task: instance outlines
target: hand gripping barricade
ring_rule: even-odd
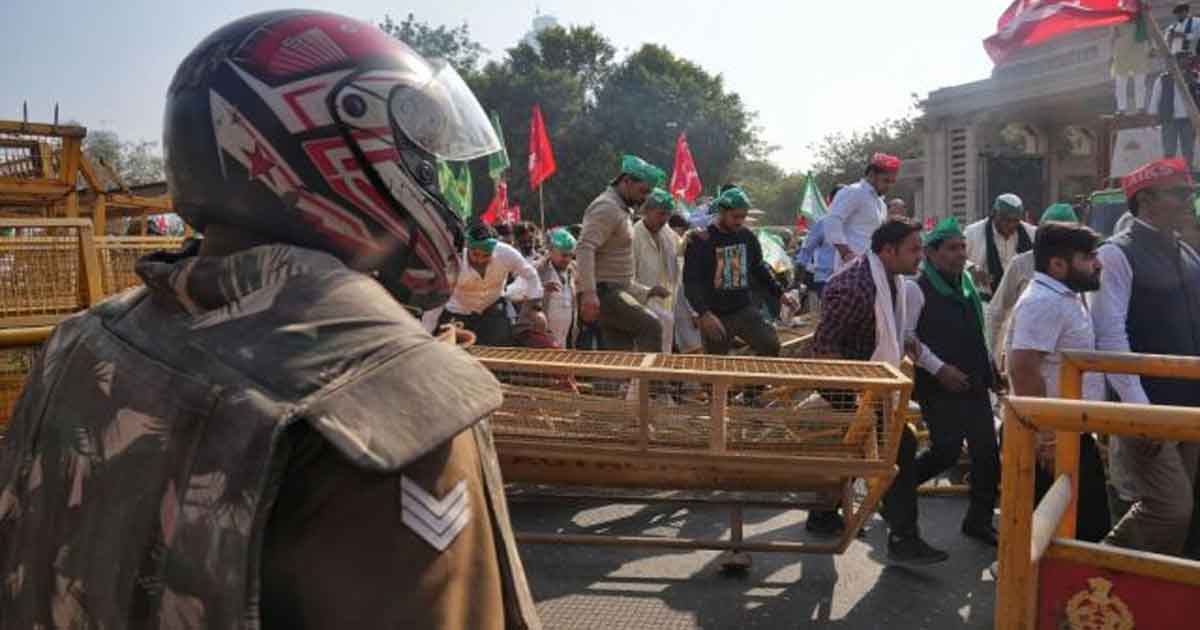
[[[1149,377],[1200,380],[1200,358],[1092,352],[1064,352],[1060,382],[1064,399],[1009,397],[1003,400],[1005,429],[1002,459],[1002,486],[995,617],[995,627],[1000,630],[1066,628],[1072,630],[1154,628],[1193,628],[1200,617],[1200,562],[1075,540],[1081,431],[1171,441],[1200,442],[1200,408],[1081,401],[1083,373],[1134,374]],[[1041,430],[1055,430],[1055,482],[1034,510],[1035,434]]]
[[[491,420],[505,481],[518,483],[512,496],[521,499],[530,484],[556,486],[553,497],[636,503],[712,503],[732,506],[731,539],[707,540],[638,536],[524,534],[524,542],[674,547],[738,551],[843,552],[875,508],[895,475],[894,464],[905,417],[896,410],[906,408],[912,382],[885,363],[475,347],[472,352],[503,384],[506,402]],[[828,508],[841,505],[848,524],[841,538],[825,545],[796,541],[744,541],[742,533],[741,509],[747,505],[797,508]],[[854,491],[856,479],[865,482],[865,496]]]

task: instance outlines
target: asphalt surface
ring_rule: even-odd
[[[928,542],[952,554],[948,562],[919,570],[886,566],[886,529],[877,515],[870,521],[870,531],[840,556],[752,553],[752,567],[740,575],[722,574],[719,552],[552,545],[523,545],[521,550],[530,583],[546,628],[554,630],[692,630],[829,628],[844,629],[959,629],[992,627],[995,584],[988,571],[996,550],[961,536],[959,529],[967,504],[965,497],[921,498],[921,531]],[[511,504],[512,516],[518,531],[702,537],[728,536],[728,511],[717,507],[606,505],[595,507],[537,502]],[[805,511],[748,510],[745,515],[747,539],[819,540],[804,531]]]

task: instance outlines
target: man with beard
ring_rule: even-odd
[[[967,244],[967,255],[973,271],[973,279],[987,301],[995,292],[1011,260],[1017,255],[1032,249],[1035,228],[1022,220],[1024,212],[1022,200],[1016,194],[1007,193],[998,196],[994,202],[991,216],[971,224],[964,231]]]
[[[1194,184],[1187,164],[1179,157],[1149,163],[1121,180],[1134,220],[1128,229],[1112,237],[1097,253],[1104,268],[1100,288],[1090,302],[1099,350],[1200,357],[1200,256],[1177,236],[1178,229],[1193,217]],[[1200,444],[1145,440],[1130,436],[1113,437],[1112,468],[1117,487],[1132,492],[1133,504],[1105,541],[1134,549],[1177,555],[1183,552],[1193,514],[1195,480]],[[1194,381],[1113,374],[1105,377],[1121,402],[1194,407],[1200,406],[1200,389]]]
[[[915,274],[922,257],[920,226],[907,218],[893,217],[884,222],[871,237],[870,252],[852,262],[849,267],[832,277],[825,289],[821,318],[812,344],[815,357],[861,361],[870,360],[887,362],[898,367],[907,345],[902,336],[905,332],[906,292],[902,290],[905,275]],[[901,434],[897,460],[898,472],[883,500],[882,514],[888,525],[888,560],[894,564],[920,566],[944,562],[949,554],[927,544],[919,535],[915,456],[916,437],[907,425]],[[818,534],[836,534],[844,528],[844,520],[834,511],[811,511],[806,528]],[[858,403],[844,392],[824,391],[820,393],[837,411],[853,411]]]
[[[965,240],[955,218],[942,220],[926,237],[925,260],[915,284],[920,289],[909,293],[905,322],[907,330],[920,340],[914,393],[930,433],[931,447],[916,459],[916,483],[920,485],[957,463],[965,440],[970,454],[970,504],[961,528],[964,535],[993,546],[997,545],[997,534],[992,522],[1000,466],[989,392],[999,390],[999,381],[986,344],[982,303],[969,275],[964,273],[966,262]]]
[[[1096,290],[1101,284],[1101,265],[1095,252],[1100,237],[1088,228],[1071,223],[1049,222],[1039,226],[1035,239],[1035,274],[1013,311],[1006,346],[1011,389],[1015,395],[1035,397],[1058,397],[1062,351],[1070,350],[1095,350],[1095,336],[1090,318],[1080,293]],[[1079,495],[1076,531],[1081,540],[1096,542],[1106,535],[1110,525],[1104,469],[1093,435],[1084,432],[1080,437]],[[1048,491],[1053,481],[1054,433],[1050,431],[1038,435],[1035,502]],[[1103,400],[1103,381],[1097,374],[1087,374],[1084,379],[1084,399]]]
[[[900,159],[884,153],[876,153],[871,157],[862,180],[841,189],[834,198],[828,214],[825,218],[825,237],[837,252],[835,265],[839,269],[855,257],[863,254],[868,250],[873,233],[887,217],[887,208],[883,198],[894,186],[901,163]]]
[[[1035,259],[1033,249],[1019,254],[1012,259],[1006,269],[1003,277],[987,306],[985,316],[988,323],[988,341],[998,365],[1002,365],[1004,334],[1004,328],[1009,319],[1012,310],[1035,273]],[[1079,223],[1078,217],[1070,204],[1056,203],[1046,209],[1039,221],[1039,225],[1051,222]]]
[[[538,227],[534,223],[527,221],[521,221],[514,226],[513,231],[513,244],[524,257],[532,264],[536,264],[540,258],[539,251],[541,245],[540,238],[541,233]]]
[[[662,328],[657,317],[643,305],[648,297],[668,297],[636,282],[633,248],[633,212],[643,204],[653,188],[665,179],[665,172],[633,155],[624,155],[620,173],[606,190],[589,205],[584,214],[582,231],[576,251],[580,298],[580,316],[584,323],[598,322],[605,349],[654,352],[659,348],[662,337]]]

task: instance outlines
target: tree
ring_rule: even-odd
[[[884,152],[903,158],[919,158],[923,153],[923,130],[919,106],[915,105],[908,115],[895,119],[886,119],[863,130],[850,133],[834,133],[826,136],[812,147],[815,153],[816,159],[813,169],[820,189],[827,192],[835,183],[846,184],[858,180],[862,175],[869,157],[876,152]]]
[[[451,28],[444,25],[434,26],[416,20],[414,14],[409,13],[403,22],[397,23],[389,16],[385,16],[384,21],[379,26],[382,31],[404,42],[424,57],[445,59],[461,74],[468,76],[476,70],[482,57],[489,51],[471,38],[469,26],[465,22],[459,26]]]
[[[115,132],[107,130],[91,130],[84,139],[82,149],[85,155],[92,160],[97,169],[97,176],[106,187],[114,188],[119,185],[109,177],[106,169],[100,166],[102,162],[114,171],[125,185],[130,186],[159,182],[165,179],[163,157],[158,149],[158,143],[150,141],[123,142]]]

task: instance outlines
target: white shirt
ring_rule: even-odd
[[[490,261],[482,276],[467,262],[467,251],[463,253],[463,266],[453,293],[445,308],[452,313],[465,315],[481,313],[503,296],[515,301],[543,298],[543,288],[536,271],[517,249],[504,243],[499,243],[493,253]],[[519,279],[506,288],[510,274]]]
[[[1097,250],[1097,256],[1103,267],[1101,272],[1100,289],[1092,294],[1089,299],[1092,319],[1096,334],[1096,345],[1098,350],[1116,352],[1130,352],[1130,344],[1126,327],[1127,315],[1133,287],[1132,269],[1120,247],[1107,242]],[[1134,404],[1150,404],[1142,385],[1140,376],[1125,374],[1109,374],[1105,377],[1122,402]],[[1150,229],[1156,229],[1142,221],[1134,219]]]
[[[903,289],[906,295],[905,306],[905,331],[904,339],[918,339],[919,345],[919,355],[916,361],[917,366],[936,376],[940,369],[944,366],[944,362],[930,349],[923,342],[919,342],[916,331],[924,304],[924,294],[916,280],[920,275],[912,277],[901,277],[897,279],[903,283]]]
[[[1200,37],[1200,24],[1195,17],[1189,17],[1182,21],[1174,21],[1164,29],[1163,34],[1172,54],[1188,51],[1195,51],[1197,38]],[[1177,37],[1172,36],[1178,33]]]
[[[967,226],[964,232],[967,248],[968,261],[985,272],[989,272],[987,252],[987,239],[988,219],[983,219]],[[1003,269],[1007,269],[1011,260],[1017,255],[1017,249],[1019,242],[1019,237],[1016,231],[1006,239],[996,231],[993,225],[992,229],[996,250]],[[1022,221],[1020,225],[1020,229],[1025,229],[1032,244],[1036,231],[1036,227]],[[990,293],[990,287],[979,287],[982,292]]]
[[[1033,250],[1016,255],[1009,263],[1002,279],[990,301],[985,306],[985,315],[989,346],[992,350],[994,356],[998,359],[1001,353],[1002,343],[1005,337],[1005,326],[1013,309],[1035,273],[1035,258]]]
[[[1165,75],[1160,75],[1154,82],[1150,98],[1147,105],[1147,113],[1154,115],[1158,115],[1162,97],[1163,87],[1163,82],[1170,79]],[[1184,99],[1184,91],[1175,88],[1174,93],[1174,101],[1172,115],[1173,119],[1187,119],[1189,116],[1189,111]]]
[[[841,189],[836,195],[828,214],[825,218],[825,239],[833,245],[847,245],[855,255],[861,255],[869,249],[872,234],[882,224],[887,211],[885,202],[870,183],[863,179]]]
[[[1061,352],[1068,350],[1094,350],[1096,337],[1092,327],[1092,321],[1081,297],[1062,283],[1041,272],[1036,273],[1013,310],[1006,346],[1009,355],[1014,350],[1033,350],[1047,354],[1040,367],[1048,398],[1060,397],[1060,384]],[[1104,400],[1103,379],[1099,374],[1086,373],[1083,380],[1083,399]]]
[[[677,235],[664,225],[656,234],[650,232],[640,220],[634,225],[633,246],[635,265],[634,281],[639,285],[651,288],[658,286],[665,288],[672,294],[668,297],[651,299],[647,296],[636,296],[648,305],[652,303],[656,306],[665,310],[672,311],[675,291],[678,281],[678,258],[676,254]]]

